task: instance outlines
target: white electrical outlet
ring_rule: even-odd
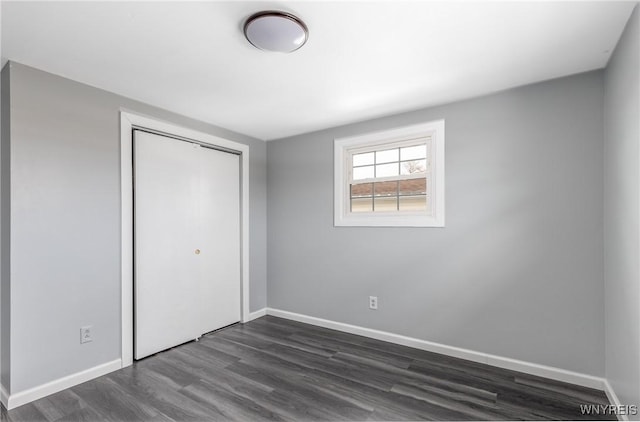
[[[85,326],[80,328],[80,336],[81,334],[80,342],[81,344],[85,343],[92,342],[92,326]]]
[[[378,297],[376,296],[370,296],[369,299],[369,308],[373,310],[377,310],[378,308]]]

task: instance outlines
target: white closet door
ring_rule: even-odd
[[[158,135],[134,131],[135,259],[135,358],[139,359],[196,338],[204,333],[240,320],[239,207],[239,162],[237,156],[204,148],[197,145]],[[229,303],[237,303],[237,316],[232,317]],[[235,255],[231,251],[237,251],[237,264],[233,263]]]
[[[199,217],[199,208],[193,204],[198,197],[200,180],[198,172],[193,170],[194,146],[188,143],[144,132],[134,131],[135,187],[135,222],[135,357],[138,359],[198,337],[201,333],[194,321],[198,321],[199,284],[198,257],[194,252],[197,242],[194,236]]]
[[[202,223],[199,233],[199,240],[201,247],[200,264],[201,296],[201,307],[203,314],[201,321],[201,332],[205,333],[239,321],[241,317],[240,304],[241,300],[240,279],[240,179],[239,156],[207,148],[201,148],[200,154],[201,186],[200,196]]]

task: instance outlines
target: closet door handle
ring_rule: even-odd
[[[201,251],[199,250],[201,249],[195,249],[195,251],[194,251],[196,255],[199,255]]]

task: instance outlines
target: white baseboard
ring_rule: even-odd
[[[122,368],[121,359],[116,360],[99,365],[88,369],[47,383],[27,390],[9,395],[4,401],[5,393],[4,388],[2,389],[3,397],[3,403],[8,410],[10,410],[38,399],[85,382]]]
[[[612,387],[608,381],[609,380],[604,380],[604,391],[610,403],[618,408],[623,407],[620,401]],[[630,421],[627,415],[618,414],[617,416],[618,420],[623,421]]]
[[[363,336],[449,356],[459,358],[534,375],[600,390],[605,390],[605,379],[598,377],[544,365],[503,357],[447,345],[363,327],[338,322],[272,308],[267,308],[267,314],[278,317]]]
[[[263,308],[253,312],[251,312],[249,314],[248,320],[244,321],[246,323],[266,315],[267,313],[267,308]]]

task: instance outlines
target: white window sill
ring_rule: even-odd
[[[334,227],[445,227],[444,218],[439,219],[431,216],[407,215],[398,215],[380,214],[376,215],[370,214],[354,215],[353,214],[346,216],[336,216],[334,223]]]

